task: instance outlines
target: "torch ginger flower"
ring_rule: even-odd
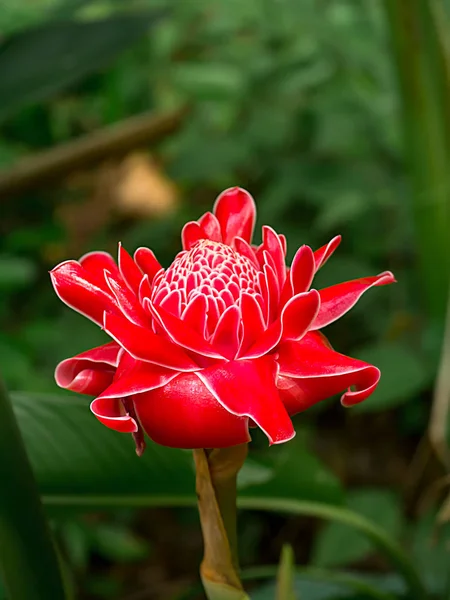
[[[252,197],[242,188],[230,188],[216,199],[213,213],[206,213],[196,222],[187,222],[182,233],[183,248],[168,269],[163,269],[149,248],[139,248],[132,258],[120,244],[118,263],[106,252],[91,252],[80,259],[63,262],[51,271],[52,284],[61,300],[102,327],[114,341],[63,361],[57,366],[55,376],[58,386],[80,393],[96,396],[91,405],[92,412],[105,425],[117,431],[134,433],[138,454],[144,449],[142,429],[153,441],[166,446],[185,448],[219,448],[249,442],[249,426],[260,426],[272,444],[285,442],[296,435],[290,417],[316,403],[344,390],[341,401],[345,407],[365,400],[376,388],[381,374],[376,367],[334,351],[320,330],[345,314],[369,288],[395,282],[394,276],[389,272],[343,283],[320,290],[310,289],[315,274],[333,254],[340,242],[340,235],[315,252],[305,245],[297,251],[290,267],[285,265],[286,239],[267,226],[262,229],[262,245],[251,246],[256,210]]]

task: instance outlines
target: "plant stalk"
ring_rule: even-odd
[[[204,556],[200,570],[202,581],[209,600],[244,600],[246,596],[238,574],[237,530],[236,487],[237,475],[245,460],[248,451],[247,444],[224,449],[207,450],[199,449],[194,450],[194,457],[196,469],[196,488],[200,518],[204,542]]]

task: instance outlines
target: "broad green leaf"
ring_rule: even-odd
[[[90,22],[68,21],[48,24],[21,32],[3,40],[0,44],[0,120],[15,112],[23,106],[44,99],[73,84],[89,74],[98,71],[106,65],[117,55],[133,44],[148,31],[149,27],[158,16],[151,13],[133,14]]]
[[[349,528],[343,524],[330,522],[323,527],[316,538],[313,551],[313,563],[319,566],[335,566],[346,565],[364,558],[371,552],[372,548],[368,540],[355,530]],[[401,510],[399,499],[394,493],[378,489],[363,489],[348,493],[348,504],[349,508],[375,522],[395,538],[399,535],[402,523]]]
[[[147,496],[154,498],[172,495],[181,498],[194,495],[194,472],[190,451],[165,448],[149,441],[143,457],[136,457],[131,436],[112,431],[100,424],[89,411],[89,401],[85,397],[36,394],[14,393],[12,399],[20,427],[43,495],[49,497],[52,504],[59,502],[71,505],[85,505],[92,499],[94,506],[101,495],[100,505],[121,503],[120,497],[125,497],[123,503]],[[267,462],[255,456],[250,458],[239,479],[240,494],[246,496],[271,496],[338,503],[342,500],[342,490],[336,478],[299,442],[293,442],[284,448],[273,448],[273,462]]]
[[[101,496],[107,499],[116,496],[134,497],[138,495],[190,495],[194,493],[194,474],[190,452],[165,448],[150,442],[142,458],[136,456],[131,436],[118,433],[108,429],[95,419],[89,409],[89,400],[75,396],[29,395],[22,393],[14,393],[12,399],[17,419],[43,496],[66,498],[69,504],[80,502],[84,503],[91,497],[95,506],[95,496]]]
[[[353,353],[358,358],[376,366],[381,370],[381,378],[378,386],[374,393],[363,403],[357,406],[354,410],[367,412],[383,410],[395,407],[411,399],[425,388],[429,383],[433,375],[428,366],[424,361],[420,359],[414,349],[400,343],[391,343],[381,342],[376,345],[367,347]]]

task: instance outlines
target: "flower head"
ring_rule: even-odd
[[[252,198],[244,189],[232,188],[219,195],[212,213],[206,213],[196,222],[186,223],[182,233],[183,249],[165,271],[149,248],[139,248],[132,258],[120,244],[117,264],[107,252],[92,252],[75,261],[63,262],[52,270],[51,277],[56,293],[65,303],[103,327],[114,341],[63,361],[57,367],[55,375],[58,385],[77,392],[95,396],[90,409],[102,423],[115,430],[134,434],[139,453],[143,448],[143,430],[155,441],[163,445],[185,448],[225,447],[249,441],[249,427],[259,426],[273,444],[286,441],[296,435],[289,417],[332,395],[344,391],[341,400],[345,406],[356,404],[369,396],[377,385],[381,374],[376,367],[334,351],[320,330],[346,313],[369,288],[394,282],[393,274],[389,272],[332,286],[318,291],[311,288],[315,273],[329,258],[340,243],[339,236],[315,252],[305,245],[297,251],[290,267],[286,267],[286,239],[269,227],[263,227],[262,245],[251,245],[256,209]]]

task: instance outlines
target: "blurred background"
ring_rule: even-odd
[[[140,245],[150,246],[166,267],[179,250],[181,225],[210,209],[216,196],[226,187],[240,185],[254,194],[258,209],[258,229],[266,223],[287,235],[289,259],[303,242],[317,249],[339,233],[344,237],[338,252],[317,277],[316,288],[392,269],[399,283],[370,291],[347,316],[326,330],[334,347],[376,365],[383,371],[379,389],[363,405],[345,411],[335,397],[296,417],[297,439],[269,450],[264,436],[255,433],[249,461],[239,478],[240,494],[252,497],[280,497],[344,505],[372,519],[406,547],[434,597],[448,598],[450,561],[448,439],[450,349],[445,350],[445,319],[450,271],[450,72],[447,57],[447,3],[416,0],[129,0],[0,0],[0,369],[8,387],[75,596],[82,599],[175,600],[202,598],[197,573],[203,546],[195,508],[182,507],[194,490],[190,453],[151,446],[139,461],[128,437],[106,430],[88,413],[88,400],[58,389],[53,380],[54,366],[62,359],[104,342],[102,331],[60,303],[52,289],[47,272],[57,263],[97,248],[115,253],[119,239],[131,253]],[[298,589],[306,600],[330,600],[372,597],[332,577],[338,567],[374,582],[392,598],[404,595],[402,583],[385,558],[360,534],[339,524],[248,510],[240,514],[240,553],[243,568],[277,563],[283,542],[293,545],[297,563],[313,567],[298,578]],[[273,598],[272,584],[262,581],[249,584],[256,600]]]

